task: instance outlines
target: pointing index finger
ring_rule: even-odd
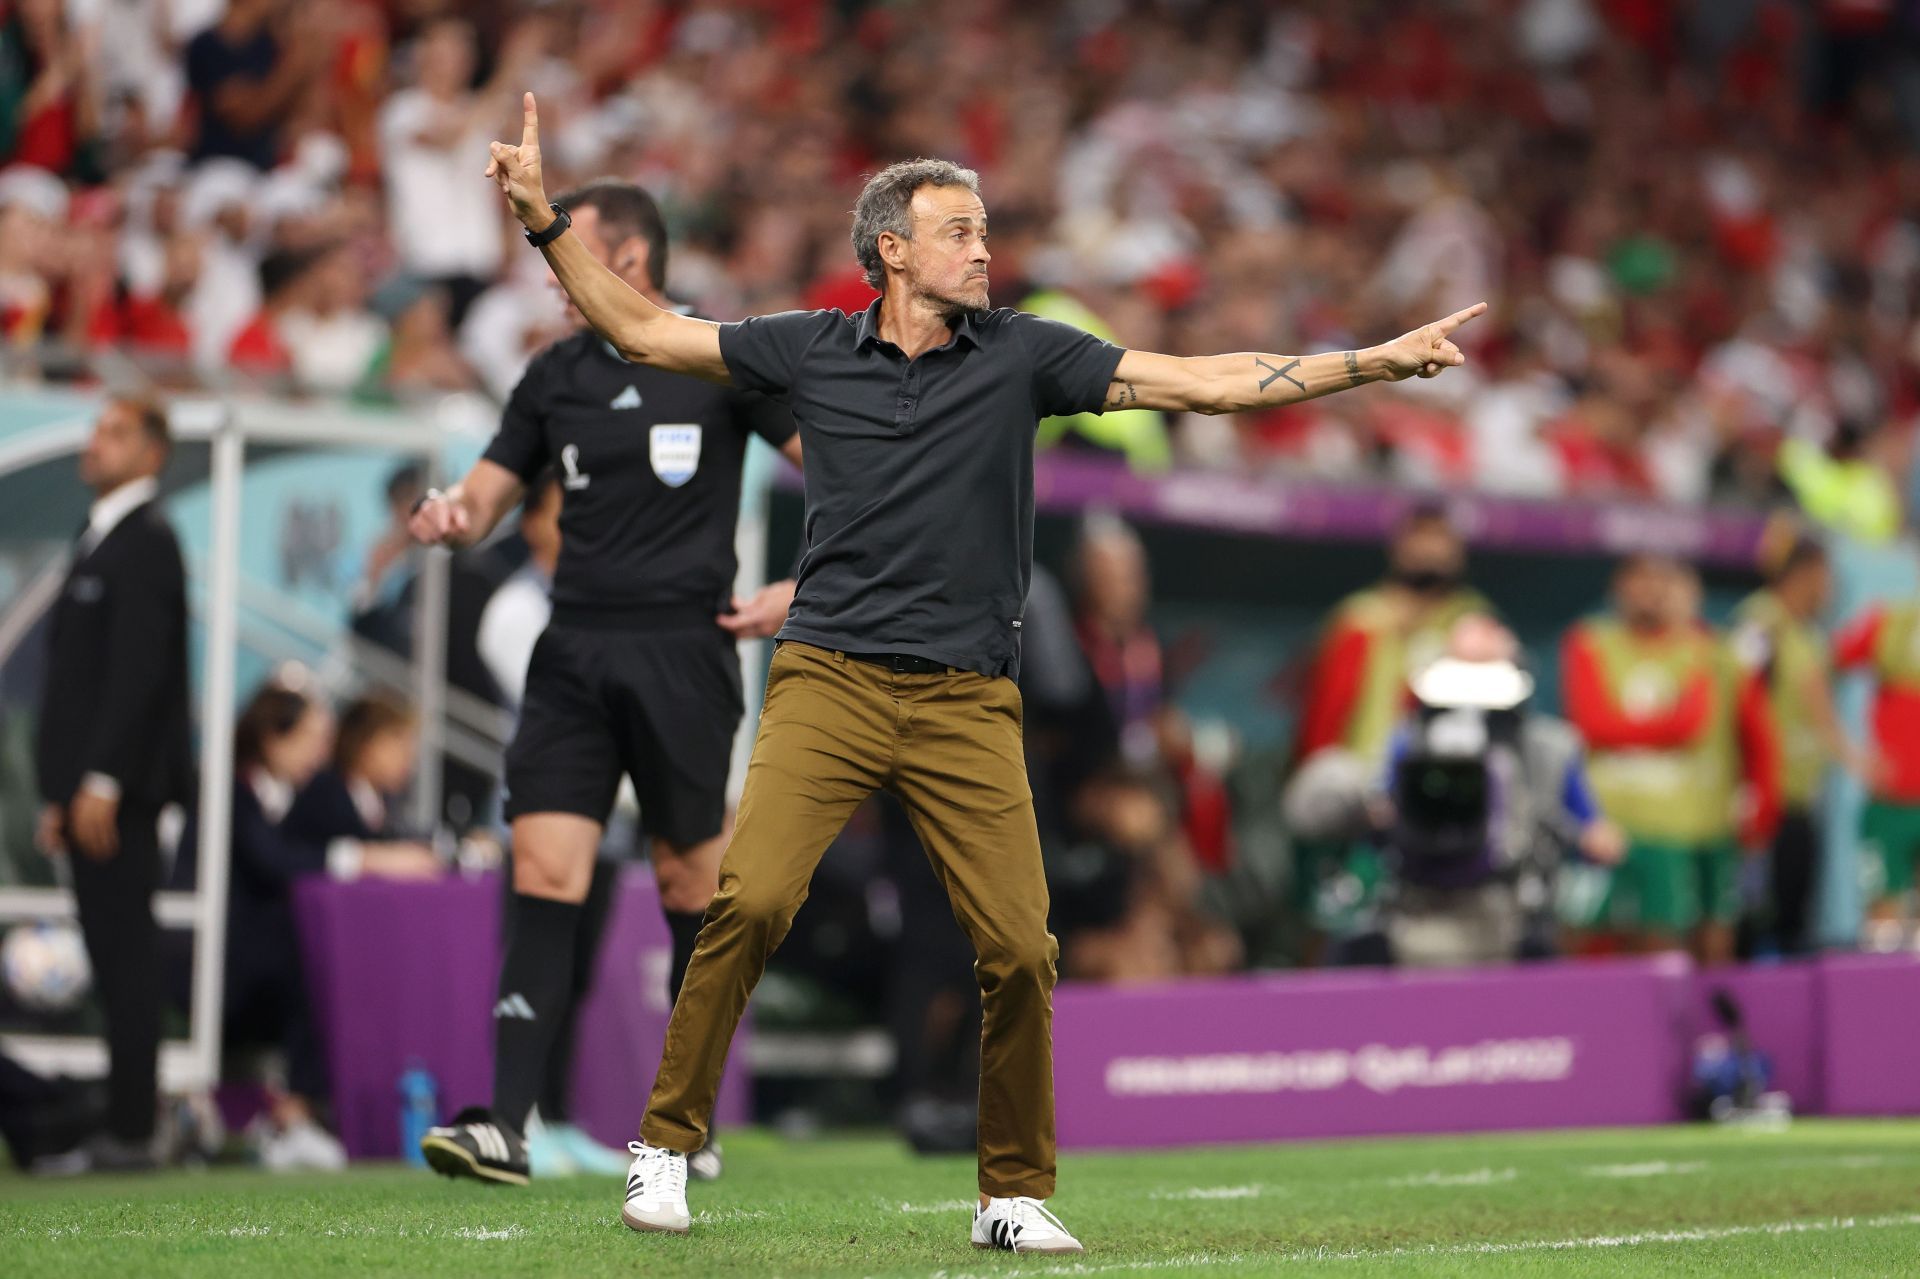
[[[522,146],[538,146],[538,125],[537,106],[533,92],[529,91],[523,94],[523,131]]]
[[[1440,321],[1438,326],[1443,337],[1449,335],[1467,322],[1483,314],[1489,307],[1485,301],[1456,312]]]

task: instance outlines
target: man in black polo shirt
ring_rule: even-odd
[[[528,93],[521,144],[494,143],[488,170],[588,322],[628,359],[768,393],[790,403],[806,446],[807,552],[776,657],[735,829],[669,1031],[628,1180],[623,1220],[635,1230],[687,1231],[686,1154],[701,1147],[732,1032],[769,954],[785,935],[819,858],[858,803],[883,787],[902,800],[976,952],[983,1007],[975,1245],[1024,1252],[1081,1252],[1081,1246],[1043,1205],[1055,1184],[1050,1001],[1057,947],[1046,929],[1048,898],[1023,756],[1017,675],[1021,621],[1031,566],[1034,434],[1040,417],[1125,407],[1216,413],[1279,405],[1375,381],[1434,375],[1465,360],[1448,335],[1485,308],[1479,305],[1372,349],[1298,357],[1250,353],[1188,359],[1120,349],[1069,326],[988,305],[986,219],[973,172],[939,160],[896,164],[869,180],[854,211],[854,252],[882,297],[864,313],[792,312],[722,326],[664,312],[602,268],[543,194],[535,103]]]
[[[547,1072],[570,1064],[571,1011],[597,947],[599,912],[586,910],[599,845],[623,772],[633,780],[674,950],[668,988],[676,998],[717,877],[731,747],[744,708],[736,638],[771,635],[785,616],[794,584],[772,584],[748,600],[734,600],[735,538],[744,455],[755,433],[799,462],[799,441],[789,412],[765,398],[627,362],[587,327],[538,354],[511,395],[497,436],[466,477],[446,493],[429,493],[414,510],[409,529],[419,542],[465,547],[486,536],[543,470],[552,467],[563,495],[552,617],[531,658],[517,731],[505,755],[506,816],[512,824],[513,888],[495,1023],[495,1074],[491,1109],[470,1107],[421,1142],[429,1164],[445,1174],[522,1185],[530,1174],[523,1133]],[[637,185],[602,180],[572,194],[576,241],[622,281],[664,305],[667,235],[655,202]],[[563,1127],[560,1154],[592,1167],[595,1152],[578,1132]],[[697,1175],[718,1175],[717,1146],[701,1153]]]

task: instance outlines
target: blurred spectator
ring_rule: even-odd
[[[1442,653],[1448,631],[1463,615],[1487,610],[1487,603],[1465,582],[1466,546],[1443,509],[1425,506],[1416,508],[1399,524],[1388,550],[1388,575],[1382,582],[1341,602],[1318,643],[1294,747],[1295,761],[1303,761],[1327,746],[1339,746],[1373,766],[1383,759],[1389,737],[1408,704],[1407,680]]]
[[[1625,831],[1629,842],[1624,861],[1608,871],[1593,866],[1563,879],[1563,915],[1574,928],[1608,931],[1644,951],[1675,949],[1685,938],[1701,963],[1722,963],[1732,958],[1733,926],[1741,911],[1740,853],[1767,846],[1776,831],[1780,809],[1780,745],[1764,685],[1737,662],[1727,644],[1699,620],[1699,579],[1687,566],[1653,552],[1623,560],[1614,577],[1614,614],[1580,623],[1565,638],[1562,655],[1563,705],[1591,751],[1590,773],[1604,813]]]
[[[275,1171],[344,1168],[345,1150],[321,1125],[329,1094],[325,1052],[309,1006],[293,908],[293,887],[301,877],[324,874],[347,878],[363,873],[410,879],[426,878],[438,873],[438,859],[421,846],[345,842],[296,829],[288,818],[299,794],[326,764],[335,747],[335,718],[311,691],[307,674],[293,667],[259,688],[242,710],[236,728],[223,1040],[230,1052],[265,1049],[284,1057],[284,1075],[278,1065],[267,1073],[270,1108],[252,1134],[263,1165]],[[196,876],[198,837],[191,825],[184,840],[175,882],[190,889]],[[392,757],[400,752],[369,733],[354,764],[365,781],[383,772],[377,758],[369,770],[366,746]],[[320,805],[313,806],[308,821],[321,820]]]
[[[1242,962],[1240,942],[1231,929],[1207,913],[1198,900],[1202,876],[1191,851],[1174,826],[1167,805],[1149,778],[1121,771],[1096,778],[1081,790],[1076,811],[1083,840],[1060,855],[1048,878],[1055,897],[1053,930],[1061,937],[1061,972],[1067,978],[1115,983],[1135,983],[1231,971]]]
[[[77,26],[62,0],[15,0],[0,27],[0,167],[20,163],[84,181],[99,181],[104,157],[97,153],[102,110],[98,32]]]
[[[1832,595],[1832,572],[1827,553],[1818,542],[1797,537],[1779,554],[1768,575],[1768,585],[1742,602],[1736,614],[1732,650],[1749,674],[1766,688],[1781,744],[1781,820],[1770,851],[1768,908],[1762,928],[1781,953],[1796,954],[1811,948],[1810,923],[1819,868],[1824,862],[1817,809],[1830,765],[1839,762],[1865,777],[1871,765],[1849,742],[1833,700],[1833,657],[1821,623]]]
[[[229,1054],[266,1049],[284,1056],[284,1065],[268,1074],[269,1112],[252,1135],[263,1163],[270,1168],[336,1170],[345,1166],[345,1152],[319,1122],[329,1094],[325,1053],[309,1006],[291,896],[296,879],[326,871],[325,846],[290,837],[282,824],[298,790],[324,765],[333,742],[334,721],[324,704],[307,694],[303,672],[298,687],[271,681],[256,691],[243,708],[236,726],[222,1040]],[[190,827],[176,872],[182,888],[194,885],[198,850],[197,829]]]
[[[1875,756],[1869,768],[1870,801],[1863,819],[1863,876],[1871,903],[1869,936],[1875,947],[1911,946],[1916,931],[1915,874],[1920,858],[1920,600],[1875,607],[1846,627],[1835,639],[1835,659],[1842,668],[1868,670],[1874,678],[1875,692],[1871,719]]]
[[[1172,460],[1164,414],[1151,409],[1110,409],[1102,413],[1087,413],[1043,419],[1039,424],[1037,442],[1044,449],[1076,437],[1079,444],[1122,454],[1134,470],[1145,472],[1166,471]],[[1049,288],[1029,295],[1018,304],[1021,310],[1072,325],[1107,341],[1123,341],[1071,288]]]
[[[430,848],[414,840],[399,839],[395,811],[413,776],[418,756],[418,720],[410,707],[390,697],[377,695],[357,699],[340,714],[331,763],[302,787],[283,823],[289,838],[324,847],[328,872],[339,878],[367,875],[407,878],[430,876],[438,871],[438,861]]]
[[[1123,755],[1137,763],[1150,763],[1155,755],[1154,722],[1165,692],[1161,647],[1147,619],[1150,585],[1144,548],[1135,532],[1116,517],[1096,514],[1087,518],[1075,556],[1076,631],[1097,683],[1105,694],[1119,732]]]
[[[410,47],[415,85],[391,95],[381,108],[378,125],[392,234],[401,268],[417,278],[439,284],[448,292],[450,324],[457,327],[474,301],[500,270],[506,241],[498,192],[473,179],[474,157],[486,155],[488,143],[518,116],[519,94],[515,91],[525,71],[528,50],[524,39],[502,51],[491,80],[476,93],[471,84],[479,59],[473,28],[464,18],[448,15],[431,20]]]
[[[262,253],[352,238],[365,296],[396,275],[442,281],[448,322],[475,377],[500,396],[551,322],[529,288],[543,274],[533,254],[502,255],[501,212],[469,157],[524,87],[543,97],[547,177],[562,186],[607,170],[641,175],[660,193],[678,239],[674,293],[710,316],[826,304],[858,309],[872,296],[845,252],[845,188],[858,173],[905,154],[947,154],[978,168],[995,209],[999,297],[1111,330],[1123,344],[1175,352],[1349,348],[1484,292],[1504,325],[1478,330],[1465,375],[1232,419],[1124,413],[1046,426],[1155,470],[1167,460],[1526,492],[1770,503],[1786,480],[1827,518],[1885,526],[1885,502],[1863,517],[1810,494],[1807,466],[1861,422],[1890,450],[1908,449],[1920,405],[1920,99],[1905,61],[1862,52],[1889,37],[1892,7],[1676,2],[1662,6],[1457,0],[1442,23],[1382,0],[1211,7],[1189,22],[1165,7],[1043,6],[926,42],[913,0],[880,22],[866,8],[743,5],[456,15],[444,7],[240,0],[175,55],[176,32],[203,10],[142,0],[83,0],[69,20],[52,0],[12,7],[0,91],[41,85],[34,157],[78,182],[139,189],[177,122],[200,166],[221,156],[262,178],[249,229],[207,234],[187,325],[200,369],[217,374],[239,328],[259,308],[252,271]],[[0,271],[0,296],[20,341],[77,334],[65,276],[95,235],[51,217],[58,248]],[[310,386],[384,393],[457,384],[429,301],[394,308],[393,374],[311,377]],[[168,231],[149,230],[141,194],[119,233],[145,260],[127,295],[154,297]],[[337,171],[317,182],[300,155],[337,148]],[[1835,27],[1834,8],[1872,15],[1869,25]]]
[[[228,0],[225,15],[214,25],[194,36],[185,49],[186,75],[198,124],[190,154],[195,161],[223,157],[239,160],[263,172],[279,163],[285,127],[306,91],[334,50],[328,35],[330,5],[298,3],[287,0]]]

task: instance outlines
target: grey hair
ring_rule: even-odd
[[[979,184],[977,172],[946,160],[918,158],[890,165],[869,178],[853,210],[852,238],[855,254],[869,284],[878,290],[884,286],[885,268],[876,243],[878,235],[887,231],[903,239],[911,239],[910,204],[914,192],[923,186],[964,187],[978,196]]]

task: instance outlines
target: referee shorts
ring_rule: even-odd
[[[631,778],[639,801],[641,831],[683,848],[716,837],[723,829],[732,744],[745,707],[736,640],[714,625],[662,630],[598,629],[552,625],[540,636],[531,659],[520,721],[505,756],[506,818],[547,811],[574,814],[604,824],[610,815],[622,773]]]

